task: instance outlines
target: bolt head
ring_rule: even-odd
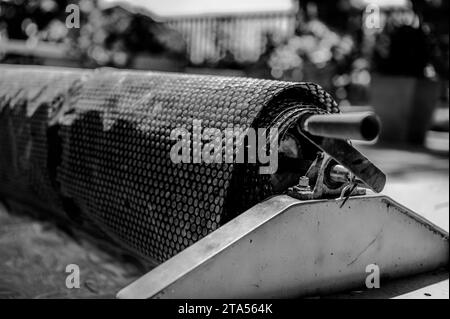
[[[303,177],[300,177],[299,182],[299,186],[304,187],[309,187],[309,178],[305,176],[301,176]]]

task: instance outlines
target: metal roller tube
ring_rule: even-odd
[[[354,112],[356,113],[340,114],[325,114],[309,116],[303,123],[302,129],[311,134],[316,136],[343,139],[351,139],[356,140],[371,141],[377,138],[380,132],[380,122],[376,114],[372,112]]]

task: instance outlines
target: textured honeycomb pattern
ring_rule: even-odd
[[[258,174],[259,164],[213,163],[174,164],[170,159],[169,153],[174,141],[170,140],[170,131],[181,126],[192,131],[192,120],[202,120],[202,126],[223,130],[228,127],[280,127],[303,105],[313,105],[329,112],[339,111],[331,97],[315,84],[295,83],[239,78],[108,70],[92,71],[12,67],[1,67],[0,90],[0,193],[9,196],[25,197],[30,201],[64,215],[80,224],[84,224],[142,255],[160,261],[164,261],[214,230],[227,221],[272,194],[269,176]]]

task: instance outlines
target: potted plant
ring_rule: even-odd
[[[438,99],[439,86],[434,69],[431,63],[431,49],[427,32],[417,15],[411,10],[406,9],[399,11],[390,12],[386,17],[386,22],[382,31],[375,36],[375,42],[372,59],[371,103],[381,119],[383,127],[380,138],[381,142],[423,145],[431,121],[434,108]]]

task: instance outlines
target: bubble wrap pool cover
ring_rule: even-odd
[[[105,236],[141,255],[160,262],[166,260],[214,230],[227,221],[272,194],[269,175],[258,174],[258,164],[242,164],[228,163],[202,164],[173,163],[168,155],[175,141],[169,139],[171,130],[178,127],[192,128],[192,119],[202,120],[202,126],[223,129],[227,127],[278,127],[291,117],[291,112],[309,103],[328,112],[339,112],[334,100],[317,85],[252,79],[130,71],[120,71],[112,69],[86,70],[15,66],[0,66],[0,196],[12,198],[34,204],[80,225],[90,225],[100,236]]]

